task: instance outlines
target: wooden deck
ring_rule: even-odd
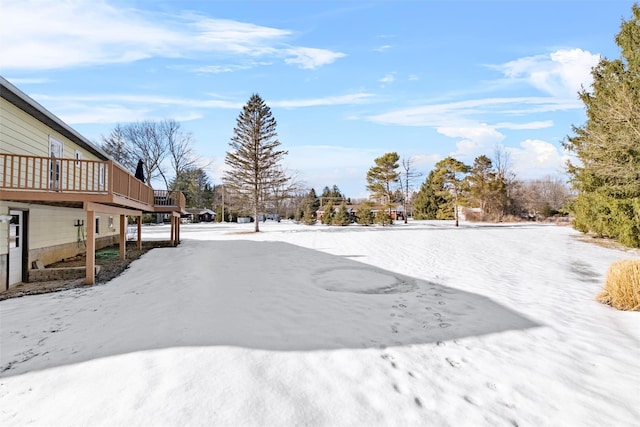
[[[57,205],[72,207],[83,207],[85,203],[89,202],[149,212],[167,213],[176,212],[185,212],[186,204],[185,196],[180,192],[154,189],[137,179],[129,172],[113,161],[101,161],[43,157],[4,153],[0,153],[0,199],[4,200]]]

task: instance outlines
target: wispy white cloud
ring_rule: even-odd
[[[325,49],[287,45],[286,40],[294,34],[291,30],[267,27],[244,22],[211,18],[193,14],[170,16],[149,13],[131,8],[117,8],[104,1],[91,1],[40,2],[33,0],[3,0],[0,22],[0,57],[3,70],[32,70],[55,69],[99,64],[131,62],[152,57],[176,58],[188,57],[205,53],[222,60],[229,57],[244,58],[266,57],[278,59],[305,69],[311,69],[332,63],[346,54]]]
[[[193,68],[193,72],[194,71],[198,73],[211,74],[218,74],[238,71],[253,68],[249,65],[238,65],[230,64],[228,65],[212,65]]]
[[[544,121],[534,121],[526,123],[517,123],[501,122],[494,125],[495,128],[499,129],[522,130],[533,130],[540,129],[549,128],[553,126],[553,120],[546,120]]]
[[[109,103],[130,104],[138,104],[152,106],[170,106],[187,107],[208,108],[241,109],[245,102],[214,99],[194,99],[147,95],[108,94],[92,95],[74,95],[54,96],[39,94],[35,94],[31,96],[38,101],[51,103],[51,102],[72,104],[73,103],[88,103],[104,105]]]
[[[591,69],[600,61],[600,55],[579,49],[570,49],[566,50],[558,50],[549,54],[531,56],[517,59],[494,67],[502,72],[507,79],[523,82],[555,97],[574,98],[583,85],[586,89],[592,82]]]
[[[357,93],[345,95],[306,99],[292,100],[269,101],[269,105],[273,107],[293,108],[339,105],[362,104],[369,101],[374,95],[370,93]]]
[[[384,84],[391,83],[395,81],[395,75],[392,73],[388,73],[390,74],[387,74],[383,77],[379,79],[379,83],[380,82]]]
[[[325,49],[312,48],[304,47],[296,47],[282,50],[291,56],[285,59],[285,63],[298,65],[304,69],[314,69],[324,65],[330,64],[334,62],[338,59],[347,55],[339,52],[335,52]]]
[[[377,47],[373,49],[374,51],[381,52],[386,51],[392,48],[392,46],[387,44],[388,45],[382,45]]]
[[[55,110],[60,117],[69,124],[110,123],[128,122],[133,120],[161,119],[165,116],[158,111],[162,109],[174,111],[171,116],[177,120],[184,121],[197,119],[203,116],[201,111],[207,109],[227,109],[240,110],[247,100],[235,100],[215,98],[195,99],[147,95],[112,94],[51,96],[42,94],[30,95],[39,102]],[[271,101],[267,104],[271,107],[279,107],[288,109],[338,105],[353,105],[366,103],[374,96],[369,93],[357,93],[316,98]]]
[[[582,104],[577,101],[547,97],[515,97],[511,98],[490,98],[469,100],[445,103],[429,104],[395,110],[370,116],[366,120],[381,124],[411,126],[424,126],[433,127],[477,123],[477,117],[482,117],[490,114],[515,116],[533,112],[546,112],[581,108]]]

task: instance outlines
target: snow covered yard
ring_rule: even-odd
[[[619,312],[594,301],[611,262],[639,255],[601,247],[575,239],[578,233],[566,227],[530,224],[514,225],[464,224],[457,230],[449,222],[416,222],[385,227],[312,227],[271,221],[261,225],[261,234],[248,233],[253,224],[196,224],[182,226],[183,243],[177,248],[156,249],[134,262],[124,274],[105,285],[0,301],[0,425],[205,425],[228,426],[495,426],[632,426],[640,419],[640,313]],[[165,226],[143,228],[145,240],[167,235]]]

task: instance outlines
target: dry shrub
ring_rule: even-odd
[[[615,308],[621,310],[640,311],[640,260],[623,260],[611,264],[608,271],[604,291],[596,298],[599,302],[610,305]]]

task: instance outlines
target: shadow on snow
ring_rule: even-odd
[[[102,286],[9,300],[0,304],[0,309],[15,312],[30,310],[35,318],[28,321],[41,323],[30,332],[22,329],[24,325],[7,323],[7,318],[3,319],[3,348],[0,364],[1,377],[126,353],[184,346],[230,346],[275,351],[303,351],[376,348],[417,345],[460,338],[535,327],[539,325],[486,297],[388,271],[347,258],[279,242],[231,241],[185,241],[178,248],[153,250],[134,263],[123,275]]]

